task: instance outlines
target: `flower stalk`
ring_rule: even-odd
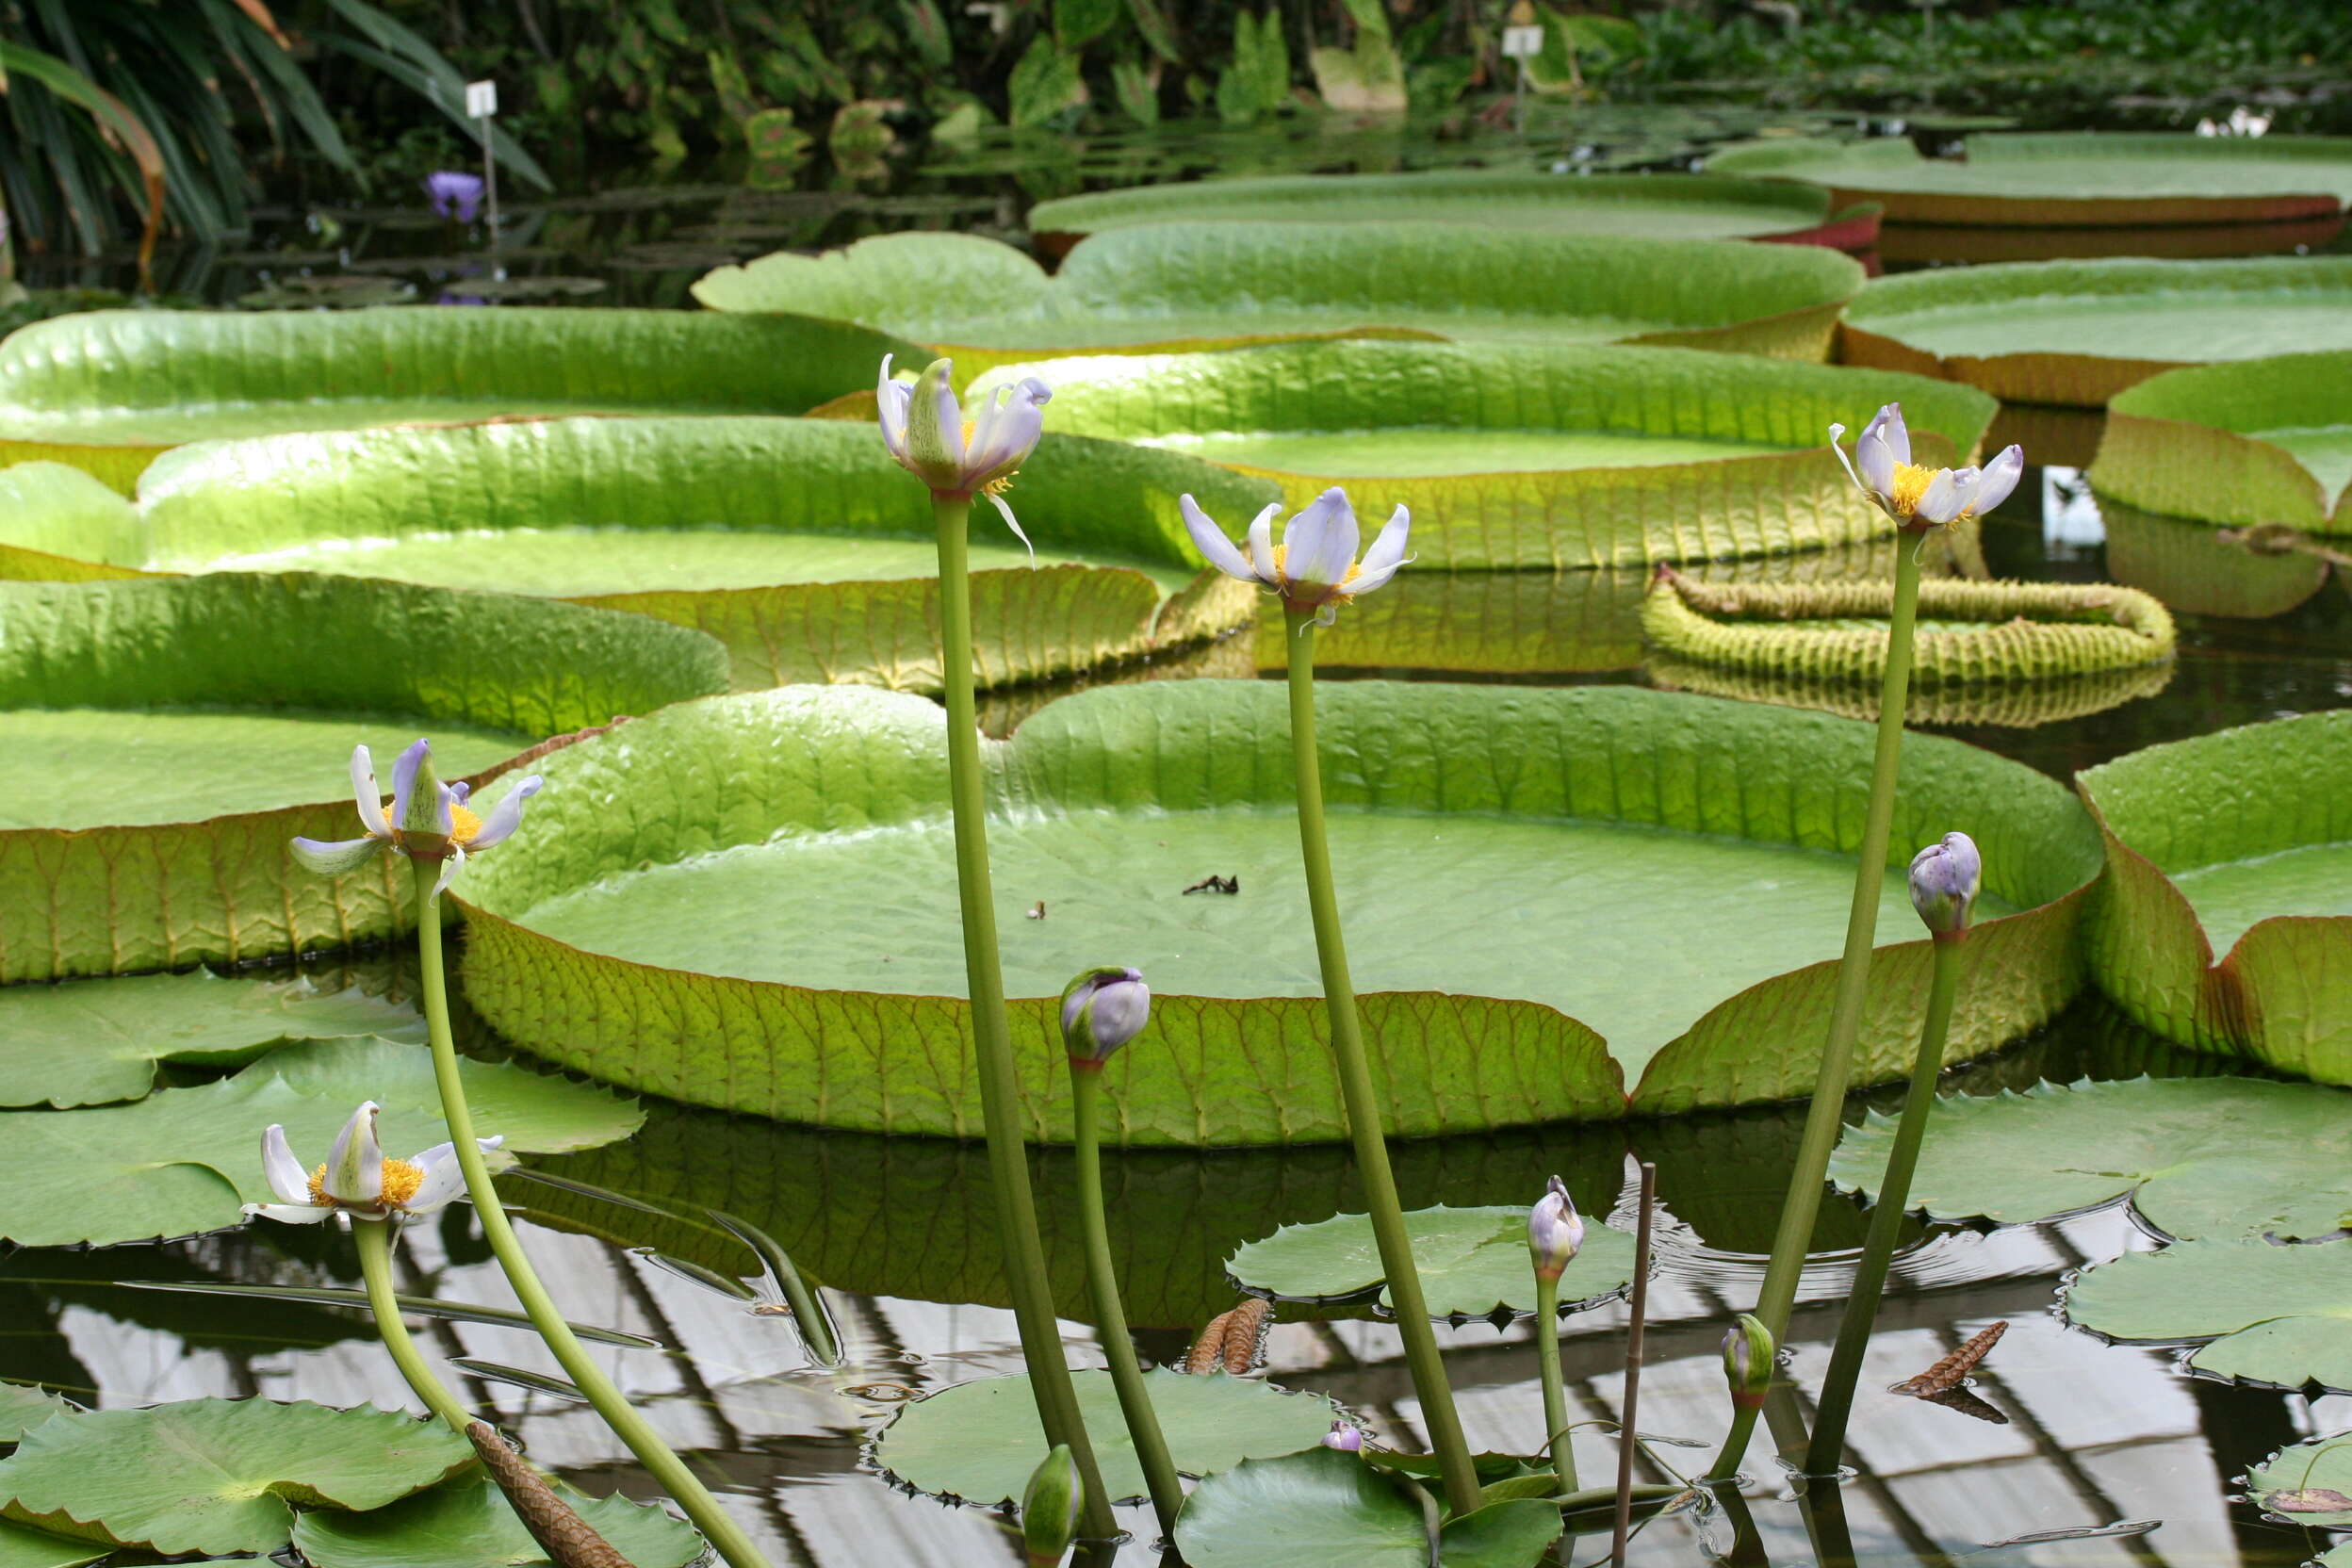
[[[1560,1177],[1552,1176],[1546,1193],[1530,1210],[1528,1240],[1538,1296],[1534,1327],[1545,1420],[1546,1441],[1560,1494],[1573,1494],[1578,1489],[1559,1344],[1559,1284],[1565,1268],[1581,1249],[1585,1227]]]
[[[433,1372],[416,1346],[403,1320],[390,1265],[392,1221],[354,1219],[352,1230],[368,1301],[384,1344],[410,1388],[427,1407],[463,1437],[475,1419]]]
[[[1756,1315],[1741,1314],[1724,1336],[1723,1351],[1723,1365],[1733,1409],[1732,1423],[1715,1462],[1704,1478],[1709,1484],[1734,1480],[1749,1445],[1758,1413],[1764,1409],[1777,1364],[1777,1351],[1773,1337]]]

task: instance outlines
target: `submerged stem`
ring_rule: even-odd
[[[1035,1207],[1020,1118],[1019,1086],[1004,1000],[986,834],[986,803],[975,708],[968,556],[969,498],[935,493],[944,695],[952,807],[963,945],[983,1117],[1000,1239],[1021,1346],[1046,1444],[1070,1446],[1084,1487],[1084,1532],[1106,1538],[1118,1531],[1064,1357]]]
[[[1331,1035],[1334,1059],[1371,1226],[1432,1449],[1440,1461],[1449,1513],[1459,1518],[1479,1507],[1479,1487],[1425,1302],[1390,1165],[1344,946],[1325,825],[1315,726],[1313,616],[1292,612],[1286,615],[1289,655],[1289,700],[1302,859]]]
[[[1868,988],[1870,965],[1886,872],[1903,727],[1911,673],[1920,566],[1907,535],[1899,542],[1894,601],[1880,703],[1873,769],[1844,948],[1838,970],[1831,1020],[1805,1124],[1755,1314],[1782,1344],[1818,1214],[1830,1154],[1842,1128],[1842,1110]]]
[[[1560,1492],[1567,1494],[1577,1491],[1577,1480],[1568,1420],[1559,1340],[1559,1278],[1537,1273],[1536,1342],[1549,1450]]]
[[[1736,1403],[1732,1423],[1715,1462],[1703,1479],[1709,1483],[1729,1481],[1737,1477],[1739,1466],[1746,1453],[1762,1403],[1759,1398],[1756,1403]]]
[[[769,1568],[765,1558],[655,1429],[630,1404],[590,1357],[539,1280],[506,1215],[477,1141],[449,1025],[440,921],[433,890],[440,867],[430,859],[413,859],[423,999],[441,1106],[467,1187],[485,1237],[533,1327],[572,1382],[732,1568]]]
[[[1908,1192],[1934,1102],[1953,1006],[1966,927],[1935,936],[1933,978],[1926,1018],[1901,1117],[1818,1405],[1805,1469],[1811,1475],[1826,1475],[1838,1469],[1855,1387],[1906,1207]]]
[[[411,1388],[431,1410],[463,1437],[474,1418],[428,1366],[406,1329],[391,1273],[390,1261],[392,1221],[353,1217],[352,1230],[368,1300],[385,1348]]]

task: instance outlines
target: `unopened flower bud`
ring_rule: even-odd
[[[1940,939],[1956,936],[1968,928],[1970,908],[1980,888],[1981,858],[1972,841],[1963,833],[1952,832],[1939,842],[1919,851],[1908,869],[1911,898],[1927,928]]]
[[[1133,968],[1108,967],[1087,971],[1072,981],[1064,993],[1060,1018],[1067,1052],[1073,1064],[1100,1065],[1135,1037],[1148,1023],[1151,993],[1140,972]]]
[[[1735,1408],[1760,1408],[1776,1369],[1776,1348],[1773,1336],[1764,1323],[1753,1315],[1741,1314],[1723,1340],[1723,1364]]]
[[[1560,1177],[1551,1176],[1546,1194],[1531,1208],[1528,1223],[1528,1243],[1534,1269],[1539,1279],[1558,1280],[1582,1246],[1586,1229]]]
[[[1360,1452],[1364,1446],[1364,1435],[1362,1429],[1344,1420],[1333,1420],[1329,1430],[1321,1440],[1323,1446],[1331,1449],[1351,1452]]]
[[[1056,1446],[1035,1470],[1025,1489],[1021,1509],[1021,1523],[1027,1562],[1034,1568],[1053,1568],[1061,1562],[1077,1532],[1085,1503],[1084,1486],[1069,1446]]]

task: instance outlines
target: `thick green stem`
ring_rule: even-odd
[[[1755,1314],[1782,1344],[1819,1210],[1830,1154],[1841,1130],[1843,1106],[1865,1002],[1878,911],[1886,866],[1902,735],[1910,679],[1920,569],[1912,539],[1906,534],[1898,542],[1895,596],[1880,703],[1876,751],[1845,944],[1837,980],[1832,1015],[1808,1114]]]
[[[985,1130],[1000,1239],[1021,1348],[1047,1445],[1070,1446],[1085,1490],[1084,1530],[1087,1536],[1107,1537],[1119,1529],[1077,1403],[1063,1349],[1036,1212],[1020,1116],[1020,1092],[1004,998],[986,835],[986,804],[974,697],[968,554],[969,498],[935,494],[946,729],[962,935]]]
[[[1577,1480],[1573,1452],[1573,1435],[1569,1429],[1559,1340],[1560,1324],[1558,1313],[1559,1278],[1537,1273],[1536,1340],[1549,1451],[1561,1494],[1576,1492]]]
[[[355,1218],[352,1225],[367,1297],[385,1348],[411,1388],[427,1406],[463,1438],[474,1418],[431,1370],[407,1331],[390,1270],[392,1221]]]
[[[1734,1478],[1748,1448],[1762,1402],[1760,1398],[1755,1401],[1736,1403],[1731,1426],[1715,1462],[1703,1478],[1709,1482],[1723,1482]]]
[[[1812,1475],[1827,1475],[1838,1468],[1857,1380],[1904,1216],[1910,1185],[1936,1096],[1956,990],[1966,928],[1936,936],[1931,992],[1924,1025],[1898,1127],[1818,1405],[1805,1469]]]
[[[1072,1057],[1070,1064],[1073,1097],[1076,1179],[1089,1283],[1100,1335],[1124,1418],[1164,1535],[1171,1539],[1185,1497],[1153,1408],[1126,1323],[1107,1230],[1100,1166],[1100,1063]]]
[[[422,858],[413,862],[424,1006],[441,1105],[470,1197],[490,1247],[531,1323],[568,1378],[732,1568],[768,1568],[767,1560],[649,1423],[643,1418],[592,1360],[540,1282],[510,1223],[478,1145],[449,1025],[439,913],[433,892],[439,863]]]
[[[1292,612],[1286,616],[1289,654],[1289,700],[1302,859],[1337,1071],[1356,1160],[1389,1294],[1433,1451],[1440,1461],[1449,1511],[1458,1518],[1478,1508],[1480,1490],[1431,1326],[1394,1181],[1345,951],[1327,838],[1316,738],[1314,677],[1314,626],[1311,616]]]

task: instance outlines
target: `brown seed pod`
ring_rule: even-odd
[[[1919,1375],[1890,1386],[1890,1392],[1917,1396],[1936,1395],[1957,1388],[1969,1372],[1981,1363],[2009,1326],[2005,1319],[1995,1322]]]
[[[1246,1376],[1261,1367],[1272,1317],[1271,1302],[1253,1297],[1213,1319],[1202,1331],[1181,1368],[1189,1374],[1205,1374],[1221,1369],[1233,1376]]]
[[[626,1558],[596,1532],[495,1429],[477,1420],[466,1430],[483,1464],[525,1527],[557,1568],[632,1568]]]

